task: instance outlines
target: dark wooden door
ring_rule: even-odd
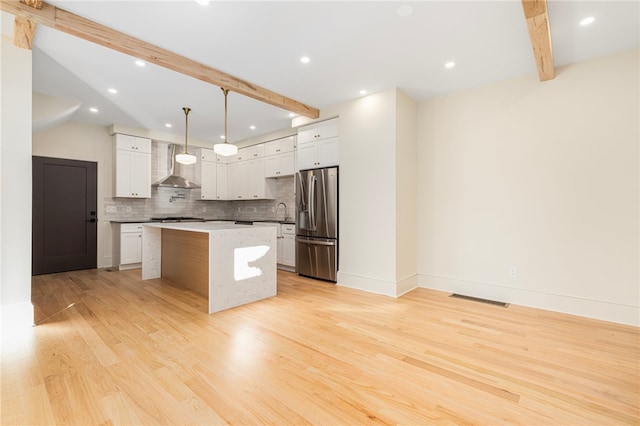
[[[97,163],[82,161],[33,156],[33,198],[32,271],[33,275],[74,270],[96,268],[97,262]]]

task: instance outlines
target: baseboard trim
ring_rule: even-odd
[[[418,275],[418,287],[461,294],[535,308],[564,313],[634,326],[640,326],[640,307],[562,295],[539,292],[528,290],[463,280],[427,275]]]
[[[382,280],[375,278],[346,273],[338,271],[337,285],[392,297],[396,298],[418,287],[418,283],[417,276],[412,276],[397,282]]]

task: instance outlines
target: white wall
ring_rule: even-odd
[[[423,102],[419,107],[418,147],[419,175],[418,202],[418,270],[422,286],[630,324],[639,325],[640,276],[639,145],[640,112],[638,50],[612,56],[559,69],[555,80],[540,83],[534,75]],[[512,265],[517,268],[517,278],[508,277],[508,268]]]
[[[107,127],[73,122],[66,122],[56,127],[33,134],[33,155],[38,156],[97,162],[98,166],[97,208],[98,214],[97,266],[101,268],[112,266],[112,241],[111,224],[100,217],[104,214],[104,197],[111,197],[113,193],[113,141]]]
[[[415,144],[415,103],[395,88],[321,110],[321,118],[339,116],[340,147],[339,246],[339,261],[338,284],[386,295],[397,296],[415,287],[415,247],[409,234],[409,228],[415,229],[414,213],[403,211],[408,198],[415,199],[415,191],[403,186],[412,174],[410,165],[402,173],[398,173],[398,157],[403,159],[412,154],[410,144]],[[411,260],[398,266],[397,259],[401,254]],[[404,222],[397,226],[399,216]],[[405,116],[398,120],[399,112]],[[294,125],[303,124],[299,119]]]
[[[401,91],[397,91],[396,166],[396,242],[397,246],[396,253],[396,279],[399,284],[398,295],[417,287],[417,239],[416,235],[417,219],[417,186],[418,182],[417,175],[417,103]]]
[[[0,300],[3,336],[12,331],[19,331],[33,324],[33,308],[31,304],[31,235],[32,197],[31,193],[32,171],[31,146],[32,84],[32,51],[14,47],[10,39],[2,35],[2,54],[0,82],[0,94],[1,104],[0,119],[1,125],[0,158]]]

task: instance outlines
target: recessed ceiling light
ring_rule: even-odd
[[[140,67],[145,67],[146,65],[147,64],[143,61],[141,60],[137,60],[136,59],[135,64]]]
[[[165,127],[170,128],[172,128],[172,124],[171,123],[167,123],[166,122]]]
[[[197,3],[201,5],[206,6],[210,3],[210,0],[196,0]]]
[[[412,6],[408,5],[403,5],[397,9],[397,15],[401,17],[406,17],[412,15],[414,10]]]
[[[595,21],[595,17],[591,16],[590,17],[586,17],[581,20],[580,23],[581,26],[587,26],[591,24]]]
[[[294,113],[289,113],[289,117],[292,118],[296,116],[296,114]]]
[[[109,87],[108,92],[112,94],[116,94],[119,92],[114,88],[110,88]]]
[[[368,94],[367,93],[367,91],[365,90],[360,90],[359,94],[360,93],[362,95]]]
[[[310,58],[306,56],[304,56],[300,58],[300,61],[305,64],[310,62]]]
[[[450,69],[454,67],[455,67],[455,62],[451,61],[445,63],[445,68]]]
[[[251,130],[255,130],[256,128],[256,126],[255,125],[251,125],[250,128]]]
[[[96,108],[94,107],[90,107],[92,108],[89,108],[89,111],[93,113],[96,113],[100,111]]]

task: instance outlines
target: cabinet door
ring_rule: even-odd
[[[132,151],[116,150],[115,186],[115,197],[134,197],[134,191],[132,185],[133,178],[132,177],[134,153]]]
[[[121,258],[120,263],[125,264],[140,263],[142,259],[141,260],[142,244],[142,232],[132,232],[128,233],[121,233],[121,246],[120,248],[121,252],[120,254]]]
[[[115,134],[116,145],[116,149],[130,151],[134,152],[151,153],[151,139],[122,134]]]
[[[265,177],[280,177],[284,176],[293,175],[295,166],[294,161],[294,154],[295,153],[291,152],[286,153],[265,158],[264,169],[265,167]]]
[[[279,158],[279,165],[278,176],[286,176],[293,175],[295,171],[295,167],[294,152],[289,152],[278,156]]]
[[[133,153],[133,168],[131,172],[133,193],[136,198],[151,198],[151,155],[146,153]]]
[[[217,200],[217,163],[212,161],[202,161],[200,168],[201,199],[206,200]]]
[[[313,141],[317,139],[318,133],[317,125],[310,125],[308,126],[300,127],[297,134],[298,140],[298,144],[301,144]]]
[[[229,199],[229,187],[228,172],[228,168],[227,164],[222,163],[218,163],[216,171],[216,180],[217,200],[225,200]]]
[[[265,172],[264,175],[266,178],[273,177],[278,177],[279,173],[280,163],[279,156],[275,156],[267,157],[264,162],[264,168]]]
[[[245,161],[233,163],[229,165],[229,174],[230,186],[229,184],[231,199],[236,200],[241,200],[248,199],[247,180],[246,172],[247,168],[246,166],[247,162]]]
[[[283,241],[282,258],[281,264],[289,266],[295,266],[295,236],[288,234],[283,234],[283,237],[281,241]]]
[[[261,159],[252,160],[246,162],[246,172],[247,184],[246,188],[248,199],[261,199],[265,198],[265,164],[264,159],[260,158]]]
[[[298,130],[298,143],[303,143],[338,136],[338,119],[332,119],[301,127]]]
[[[322,139],[335,137],[339,135],[338,130],[338,119],[332,119],[328,120],[318,123],[318,139]]]
[[[289,137],[278,139],[264,144],[264,155],[267,156],[282,154],[282,153],[289,152],[294,150],[295,142],[295,136],[289,136]]]
[[[283,241],[284,241],[283,237],[278,237],[277,240],[277,253],[276,251],[277,257],[277,263],[279,264],[283,264]]]
[[[317,144],[317,162],[320,167],[325,167],[337,165],[339,164],[339,137],[333,137],[316,142]]]
[[[317,148],[315,142],[310,142],[306,143],[298,143],[298,169],[301,170],[316,168],[318,167],[317,162]]]

